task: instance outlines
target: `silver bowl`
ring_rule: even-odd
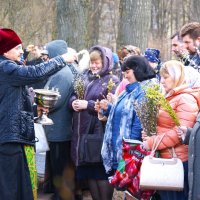
[[[53,108],[55,105],[60,96],[59,92],[46,89],[36,89],[34,90],[35,94],[34,101],[37,105],[47,108]],[[45,125],[52,125],[53,123],[53,121],[49,118],[47,116],[46,112],[43,112],[42,116],[38,117],[35,121],[37,123],[39,123]]]

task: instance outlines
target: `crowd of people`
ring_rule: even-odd
[[[146,151],[151,151],[155,141],[162,137],[157,149],[161,158],[171,158],[173,149],[177,157],[182,161],[184,169],[184,191],[157,191],[157,196],[151,197],[158,200],[195,200],[200,199],[199,184],[200,171],[198,167],[199,159],[198,135],[200,126],[199,122],[200,92],[200,23],[196,22],[187,23],[171,37],[171,49],[174,56],[173,60],[163,61],[160,56],[160,50],[153,48],[147,48],[143,53],[138,46],[126,45],[119,48],[117,54],[107,47],[96,45],[87,50],[77,51],[68,47],[67,42],[63,40],[54,40],[42,45],[29,45],[23,48],[21,39],[14,30],[6,28],[0,28],[0,147],[0,199],[13,200],[37,200],[37,185],[38,187],[35,157],[35,145],[37,141],[34,131],[34,117],[41,115],[43,111],[47,111],[50,118],[54,121],[54,125],[48,125],[44,127],[50,150],[46,152],[45,172],[42,190],[47,193],[53,193],[52,200],[83,200],[83,188],[89,190],[93,200],[112,200],[114,189],[109,180],[115,173],[118,168],[119,162],[122,157],[122,146],[123,138],[136,140],[141,142],[143,147]],[[161,107],[158,111],[156,133],[151,136],[147,135],[137,114],[134,102],[138,102],[146,96],[143,88],[153,84],[159,86],[163,94],[176,114],[180,123],[179,128],[170,117],[168,112]],[[53,89],[59,92],[60,97],[54,107],[49,109],[34,104],[33,89]],[[83,137],[94,134],[100,134],[102,139],[99,152],[97,141],[93,137],[93,145],[90,152],[87,147],[88,143]],[[100,161],[92,163],[92,159],[86,162],[82,151],[86,151],[87,155],[99,157]]]

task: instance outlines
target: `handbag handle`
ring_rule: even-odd
[[[150,152],[150,157],[153,157],[155,153],[155,152],[163,138],[164,138],[165,134],[165,132],[161,137],[157,144],[156,145],[156,141],[157,137],[155,140],[153,144],[151,154]],[[172,154],[169,149],[168,149],[172,157],[173,158],[177,158],[177,155],[176,155],[174,147],[172,147]]]
[[[156,145],[157,140],[157,136],[156,139],[154,141],[150,155],[152,158],[154,156],[155,152],[163,138],[164,138],[165,134],[165,132],[160,138],[157,144]]]
[[[173,158],[177,158],[177,155],[176,155],[174,147],[172,147],[172,152],[168,149],[172,157]]]

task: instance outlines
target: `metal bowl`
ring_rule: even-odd
[[[36,89],[35,91],[34,89],[35,95],[34,100],[36,104],[44,107],[51,108],[55,105],[60,96],[59,92],[49,90],[45,89]]]
[[[40,95],[52,97],[53,96],[60,96],[59,92],[51,90],[45,89],[35,89],[34,91],[36,95]]]

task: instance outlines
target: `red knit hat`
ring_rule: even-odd
[[[5,28],[0,28],[0,55],[2,55],[23,42],[21,40],[19,37],[13,30]]]

